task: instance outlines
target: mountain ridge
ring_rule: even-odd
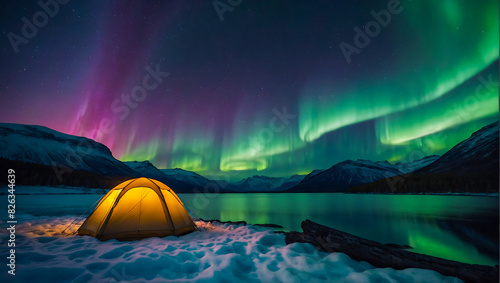
[[[416,193],[420,191],[429,192],[436,189],[424,190],[429,182],[421,180],[423,176],[440,175],[443,179],[435,182],[455,184],[446,180],[455,178],[467,184],[467,177],[474,180],[464,191],[485,192],[481,189],[473,189],[469,186],[489,187],[498,183],[498,121],[474,133],[467,139],[459,143],[442,156],[428,156],[413,162],[392,164],[386,161],[354,160],[347,160],[340,162],[325,170],[314,170],[306,175],[293,175],[289,177],[272,177],[257,175],[231,182],[227,181],[210,180],[196,173],[179,168],[171,169],[158,169],[149,161],[132,161],[122,162],[113,157],[112,152],[104,145],[88,138],[64,134],[43,126],[4,123],[0,123],[0,170],[17,167],[19,184],[59,186],[111,187],[127,179],[143,176],[160,180],[180,193],[207,192],[334,192],[391,192],[386,189],[375,189],[376,186],[383,186],[381,182],[392,184],[402,179],[407,179],[423,187],[419,189],[416,185],[411,185],[412,189],[406,189],[402,191]],[[496,176],[497,181],[492,181],[492,176]],[[420,179],[417,183],[415,175]],[[442,188],[436,192],[443,192]]]
[[[347,160],[340,162],[321,172],[312,175],[310,174],[305,177],[297,186],[291,188],[286,192],[341,192],[346,191],[349,187],[360,184],[374,181],[401,174],[401,172],[393,165],[386,161],[379,161],[375,162],[367,160],[357,159],[359,160]]]
[[[380,180],[375,182],[354,187],[349,190],[350,192],[389,193],[498,193],[499,185],[499,122],[497,121],[484,127],[473,133],[470,137],[459,143],[452,148],[435,161],[413,172]]]

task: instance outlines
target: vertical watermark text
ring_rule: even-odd
[[[15,275],[15,262],[16,264],[15,255],[16,251],[15,248],[16,228],[17,220],[15,220],[15,185],[16,181],[15,176],[15,171],[12,169],[8,169],[8,204],[7,206],[8,218],[7,222],[9,226],[7,229],[9,237],[7,243],[9,250],[9,256],[7,256],[7,266],[9,267],[8,272],[11,275]]]

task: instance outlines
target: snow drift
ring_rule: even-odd
[[[136,282],[154,281],[185,282],[368,282],[462,282],[458,279],[442,276],[435,271],[416,269],[395,270],[390,268],[377,269],[365,262],[358,262],[341,253],[326,253],[318,251],[311,244],[299,243],[285,245],[284,236],[257,226],[238,226],[197,221],[199,231],[180,237],[151,238],[132,242],[121,242],[114,240],[103,242],[88,236],[64,236],[60,233],[73,221],[74,217],[34,217],[28,216],[18,225],[17,238],[19,243],[16,254],[17,258],[16,277],[12,276],[4,272],[0,277],[2,282],[10,281],[19,282],[58,282],[62,281],[83,282],[117,282],[121,281]],[[5,240],[8,235],[2,230],[1,239]],[[71,227],[73,231],[79,226],[80,222]]]

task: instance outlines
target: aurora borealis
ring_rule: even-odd
[[[7,35],[11,32],[22,35],[23,16],[30,20],[41,7],[34,1],[12,1],[2,9],[2,52],[0,122],[42,125],[65,133],[89,137],[108,145],[116,158],[124,161],[149,160],[159,168],[181,168],[216,178],[220,172],[234,172],[240,178],[252,175],[285,176],[308,173],[314,169],[325,169],[345,159],[407,161],[433,154],[442,154],[475,131],[498,118],[499,1],[429,1],[401,1],[402,8],[369,44],[347,62],[339,46],[343,41],[352,44],[356,27],[362,28],[373,19],[371,12],[386,9],[388,1],[319,1],[309,2],[271,1],[243,1],[225,14],[222,22],[210,1],[73,1],[61,6],[57,14],[15,53]],[[158,78],[158,72],[169,73]]]

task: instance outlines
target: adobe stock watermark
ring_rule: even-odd
[[[7,189],[8,197],[7,212],[8,216],[8,220],[6,221],[9,226],[7,229],[9,236],[6,245],[9,249],[9,255],[7,258],[7,266],[9,267],[8,274],[15,276],[16,268],[16,226],[17,222],[16,217],[16,197],[15,193],[16,179],[16,174],[14,169],[8,169],[7,172],[8,191]]]
[[[499,85],[499,81],[493,81],[493,75],[489,73],[487,79],[481,75],[477,76],[479,83],[476,87],[474,93],[469,95],[460,103],[454,104],[454,108],[448,111],[443,114],[443,120],[448,120],[452,119],[450,123],[456,125],[461,124],[472,112],[476,111],[480,111],[479,107],[480,102],[488,96],[497,93]]]
[[[226,3],[222,0],[215,0],[211,3],[214,8],[221,22],[225,21],[224,20],[224,13],[227,12],[233,12],[235,8],[236,7],[240,5],[243,1],[244,0],[224,0],[228,3]]]
[[[49,18],[53,18],[59,13],[60,9],[60,5],[64,5],[68,4],[71,0],[49,0],[45,1],[41,0],[36,3],[41,7],[41,10],[34,13],[32,17],[31,22],[27,17],[22,17],[21,20],[23,23],[20,34],[17,34],[13,32],[9,32],[7,36],[11,45],[16,55],[19,51],[19,46],[22,44],[28,44],[30,39],[32,39],[37,35],[39,30],[47,25],[49,21]]]
[[[258,149],[271,142],[274,138],[275,133],[282,132],[291,122],[291,120],[295,119],[298,115],[289,113],[286,106],[283,106],[282,111],[276,108],[271,109],[274,114],[269,121],[268,127],[261,128],[255,136],[249,136],[247,141],[243,141],[238,145],[238,149],[243,150],[254,149]],[[216,193],[219,193],[221,188],[225,188],[228,184],[224,182],[213,181],[205,184],[203,191],[195,190],[196,194],[193,199],[193,205],[196,210],[204,209],[210,203],[210,199],[216,197]],[[234,170],[232,171],[220,172],[220,174],[216,174],[223,180],[229,180],[231,176],[233,177],[238,174],[238,171]]]
[[[120,97],[115,99],[110,105],[110,109],[115,115],[119,115],[119,119],[123,121],[130,115],[132,109],[136,109],[140,102],[144,101],[164,80],[170,74],[167,72],[162,72],[158,63],[154,69],[149,66],[145,66],[146,74],[143,78],[140,84],[133,87],[129,94],[123,93]],[[90,140],[82,140],[77,145],[75,150],[70,144],[66,144],[64,157],[67,164],[63,164],[52,161],[51,165],[60,183],[63,183],[63,174],[73,172],[82,162],[81,156],[90,155],[92,151],[98,144],[94,143]],[[86,136],[92,136],[96,140],[102,139],[105,135],[115,131],[115,125],[113,120],[107,117],[100,120],[97,129],[93,129],[89,131],[85,131],[79,135]]]
[[[353,38],[353,42],[355,46],[352,45],[343,41],[339,45],[340,48],[348,64],[350,64],[352,60],[351,57],[354,53],[360,54],[362,49],[367,47],[370,43],[371,39],[379,35],[381,31],[382,27],[387,27],[390,23],[392,19],[392,15],[396,15],[402,12],[403,8],[400,4],[399,0],[390,0],[387,4],[387,9],[383,9],[378,12],[373,11],[375,10],[369,11],[374,20],[367,22],[364,26],[364,31],[356,25],[354,28],[355,34]]]
[[[494,95],[498,94],[499,81],[495,81],[493,75],[489,74],[486,79],[482,74],[476,77],[479,83],[477,85],[474,92],[465,97],[463,100],[454,104],[452,108],[443,113],[442,120],[451,125],[453,125],[447,129],[454,129],[467,121],[473,112],[480,111],[480,102],[487,99],[489,95]],[[433,135],[432,142],[433,144],[428,146],[434,146],[438,143],[443,143],[447,137],[445,133],[441,131]]]
[[[259,130],[255,136],[249,136],[247,140],[240,143],[238,147],[238,151],[244,151],[249,148],[254,151],[257,151],[264,146],[269,143],[274,139],[274,134],[281,132],[290,124],[290,119],[295,119],[298,115],[288,113],[286,105],[284,106],[281,111],[274,107],[272,111],[274,115],[269,121],[268,127],[264,127]]]
[[[404,159],[399,160],[399,164],[395,166],[402,174],[398,175],[394,175],[387,171],[382,174],[385,176],[385,181],[386,181],[392,193],[396,193],[399,186],[404,183],[405,180],[415,172],[413,171],[420,169],[414,162],[424,158],[429,155],[430,149],[424,148],[418,148],[420,149],[415,149],[410,152]]]
[[[116,114],[121,113],[120,118],[122,121],[128,117],[130,113],[130,109],[134,109],[137,108],[139,102],[143,101],[149,96],[149,92],[157,88],[159,84],[163,82],[163,79],[169,76],[169,73],[160,71],[160,67],[157,63],[155,71],[150,66],[146,66],[145,68],[148,74],[144,76],[142,81],[142,85],[138,85],[132,88],[130,94],[122,94],[119,99],[117,98],[112,102],[111,106],[111,110]],[[112,122],[110,119],[106,119],[110,121],[105,121],[102,123],[107,123]]]

